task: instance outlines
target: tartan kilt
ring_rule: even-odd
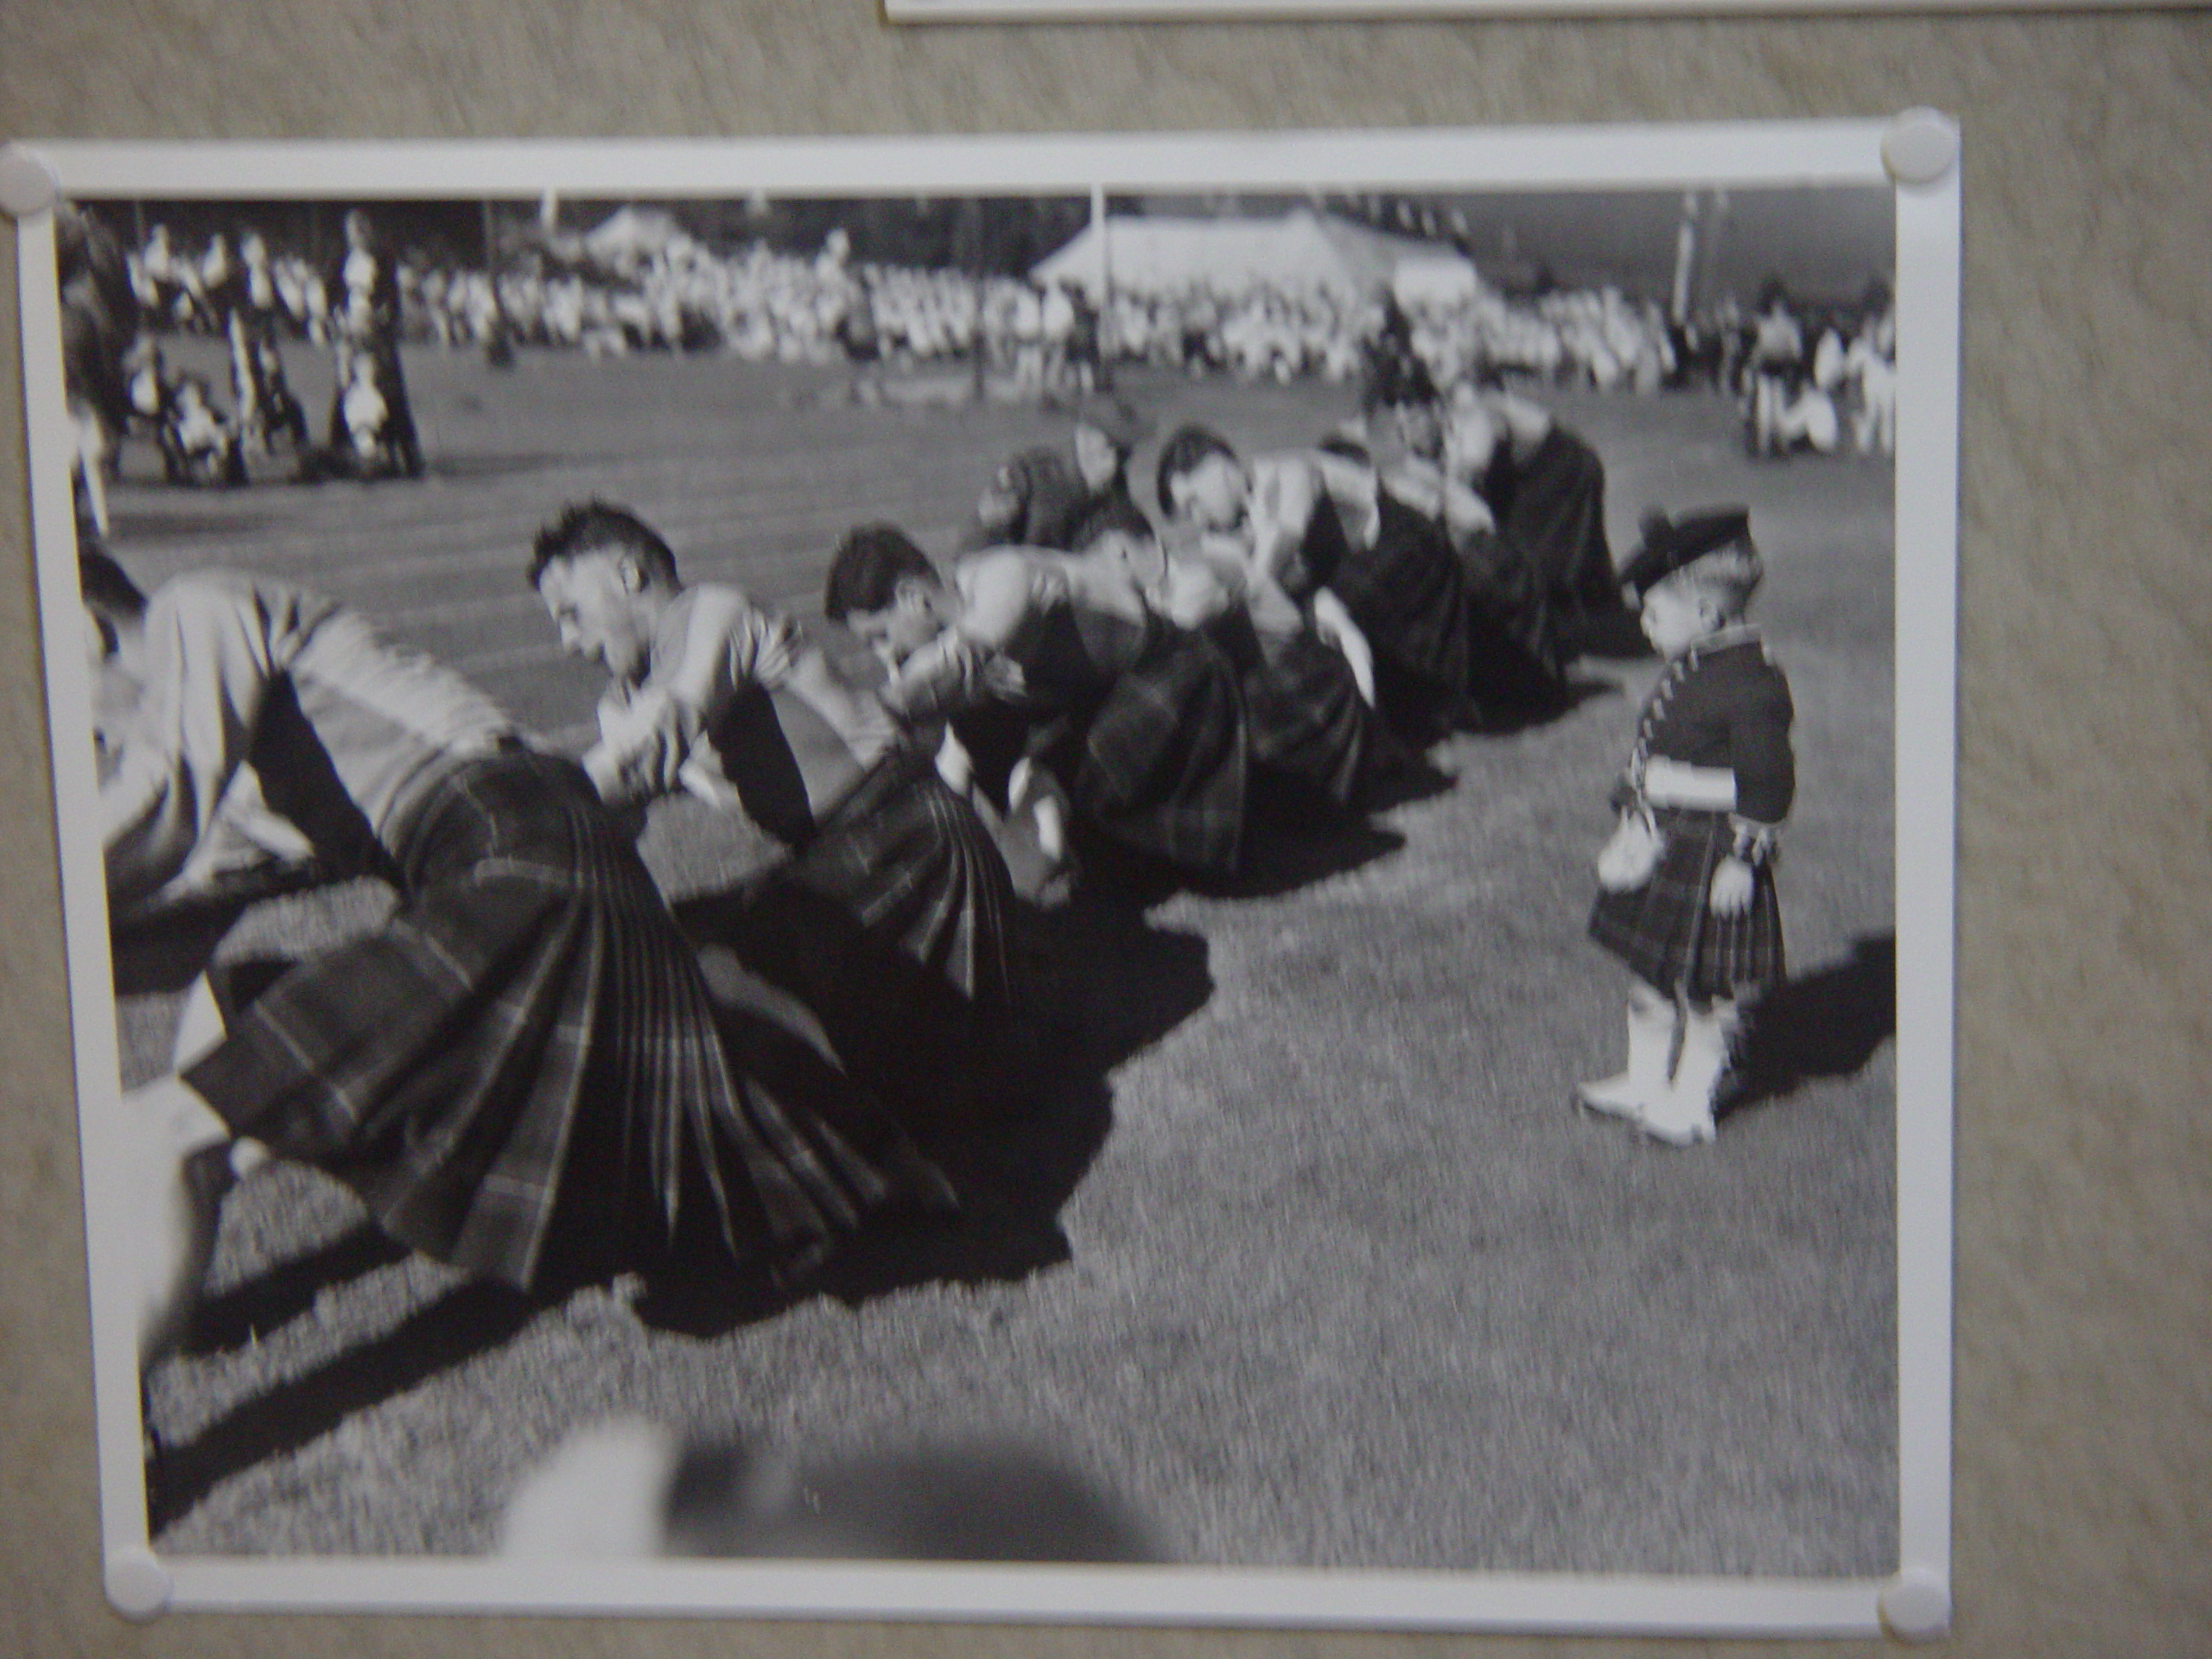
[[[993,836],[973,805],[944,781],[929,752],[908,747],[892,750],[875,763],[782,873],[783,879],[822,894],[849,909],[868,931],[933,970],[969,1001],[1006,1006],[1014,995],[1008,937],[1014,903],[1010,878]]]
[[[1705,902],[1712,871],[1732,848],[1732,830],[1725,814],[1660,808],[1654,817],[1665,842],[1657,868],[1645,885],[1622,893],[1600,892],[1589,919],[1589,935],[1647,983],[1669,995],[1679,992],[1697,1001],[1738,998],[1770,988],[1785,977],[1786,967],[1782,922],[1770,867],[1755,865],[1752,901],[1744,915],[1727,918],[1711,913]]]
[[[1128,666],[1116,678],[1092,715],[1044,757],[1063,780],[1076,807],[1116,840],[1185,868],[1206,873],[1232,874],[1238,866],[1246,810],[1249,744],[1244,700],[1236,671],[1219,647],[1204,636],[1154,620]]]
[[[1470,684],[1469,585],[1466,572],[1441,532],[1384,492],[1381,525],[1373,547],[1346,553],[1328,582],[1368,639],[1377,658],[1434,695],[1456,696],[1467,692]]]
[[[1003,855],[975,807],[943,781],[929,752],[896,748],[878,761],[790,860],[746,890],[678,905],[678,919],[695,942],[728,947],[744,966],[799,1000],[818,1018],[839,1058],[912,1129],[927,1131],[995,1093],[1016,1010],[1014,892]]]
[[[1521,551],[1493,534],[1471,537],[1454,549],[1467,573],[1471,671],[1478,696],[1509,702],[1555,696],[1564,681],[1562,652],[1556,620],[1543,582]]]
[[[1616,615],[1624,605],[1605,528],[1605,470],[1601,459],[1589,446],[1555,426],[1545,437],[1519,481],[1500,528],[1501,535],[1524,550],[1559,613],[1572,620]]]
[[[234,1129],[350,1185],[389,1234],[435,1259],[527,1290],[551,1275],[703,1265],[702,1253],[742,1263],[807,1252],[919,1176],[911,1148],[831,1063],[759,1014],[720,1010],[635,850],[572,762],[514,749],[462,761],[428,786],[391,839],[401,880],[397,906],[380,929],[283,972],[232,1023],[226,1039],[183,1075]]]
[[[1339,806],[1350,804],[1357,793],[1378,740],[1375,718],[1344,655],[1307,629],[1291,635],[1270,637],[1260,643],[1258,659],[1244,671],[1242,682],[1248,720],[1250,755],[1254,766],[1294,779],[1321,791]]]

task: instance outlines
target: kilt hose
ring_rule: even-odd
[[[1600,892],[1589,920],[1589,935],[1654,988],[1697,1002],[1738,999],[1770,989],[1786,976],[1784,939],[1771,868],[1756,865],[1752,900],[1745,914],[1729,918],[1711,912],[1706,903],[1712,872],[1730,850],[1733,831],[1726,814],[1661,808],[1654,815],[1665,844],[1653,876],[1641,887],[1619,893]]]
[[[1015,901],[1009,872],[989,830],[969,803],[944,782],[929,752],[899,747],[880,759],[789,861],[743,889],[678,904],[678,921],[696,943],[728,948],[742,965],[800,1001],[817,1017],[839,1058],[911,1130],[926,1136],[1005,1109],[1020,1010],[1014,956]]]
[[[1249,755],[1244,699],[1234,667],[1211,639],[1154,619],[1094,708],[1039,728],[1052,734],[1039,756],[1061,780],[1076,808],[1115,841],[1192,872],[1231,874],[1238,868],[1244,826]]]
[[[712,1255],[737,1266],[807,1255],[887,1199],[940,1196],[933,1172],[834,1065],[760,1016],[715,1008],[692,953],[632,847],[573,763],[518,749],[464,760],[426,788],[393,836],[401,896],[382,928],[282,973],[233,1020],[227,1039],[183,1075],[236,1132],[348,1184],[391,1236],[434,1258],[525,1290],[572,1274],[697,1269]]]

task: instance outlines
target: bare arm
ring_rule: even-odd
[[[1036,611],[1037,595],[1028,558],[1009,549],[975,555],[957,572],[961,604],[958,620],[901,664],[880,693],[881,704],[893,719],[911,728],[996,699],[1020,694],[1020,669],[1007,654]]]
[[[1376,705],[1377,695],[1371,645],[1339,598],[1329,588],[1316,589],[1312,601],[1313,620],[1316,633],[1345,657],[1362,697],[1371,707]]]
[[[638,805],[680,787],[683,768],[701,729],[696,711],[665,688],[648,686],[627,696],[612,691],[599,706],[600,738],[580,760],[603,800],[615,808]]]
[[[689,786],[719,799],[721,792],[690,782],[686,768],[696,749],[741,693],[755,685],[779,685],[792,675],[802,645],[790,620],[761,611],[735,589],[707,587],[688,594],[683,634],[675,662],[660,665],[645,684],[628,693],[617,690],[602,701],[600,710],[601,739],[582,759],[584,768],[609,804],[632,805]]]
[[[1271,457],[1255,461],[1247,517],[1251,536],[1251,563],[1255,570],[1281,584],[1299,554],[1323,490],[1319,469],[1297,458]]]

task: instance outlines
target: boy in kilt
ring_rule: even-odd
[[[1713,1108],[1746,1004],[1782,980],[1785,970],[1783,932],[1773,875],[1777,836],[1793,801],[1792,705],[1788,682],[1743,615],[1764,572],[1743,508],[1725,508],[1646,522],[1643,545],[1624,572],[1624,587],[1666,665],[1640,716],[1634,746],[1616,796],[1619,825],[1597,861],[1601,892],[1589,920],[1590,935],[1630,969],[1627,1061],[1624,1072],[1578,1090],[1590,1108],[1626,1119],[1656,1138],[1681,1147],[1714,1136]]]
[[[714,1003],[696,962],[626,834],[575,764],[528,748],[497,707],[449,670],[385,644],[343,607],[276,582],[206,572],[179,577],[148,599],[105,552],[79,556],[87,635],[103,705],[101,814],[111,908],[123,912],[168,887],[209,836],[243,771],[329,873],[379,875],[397,889],[397,906],[379,926],[278,973],[247,1006],[213,996],[228,1025],[207,1047],[123,1101],[124,1179],[140,1237],[135,1284],[142,1366],[175,1344],[200,1291],[238,1142],[319,1168],[352,1187],[387,1234],[435,1259],[532,1294],[635,1269],[652,1286],[728,1285],[809,1264],[880,1205],[950,1202],[944,1181],[804,1030]]]
[[[848,683],[794,623],[726,584],[682,584],[667,542],[628,510],[596,501],[570,507],[537,537],[531,576],[568,650],[604,668],[612,682],[600,708],[601,739],[582,762],[608,804],[626,810],[680,791],[738,813],[790,853],[786,861],[738,890],[679,902],[678,920],[702,944],[722,945],[820,1016],[839,1054],[918,1131],[985,1103],[1014,1034],[1013,888],[1004,860],[974,807],[940,778],[930,753],[906,744],[874,694]]]

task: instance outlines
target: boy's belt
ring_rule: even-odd
[[[1641,794],[1650,805],[1732,813],[1736,808],[1736,779],[1732,768],[1697,766],[1662,757],[1652,757],[1646,761],[1642,779]]]

